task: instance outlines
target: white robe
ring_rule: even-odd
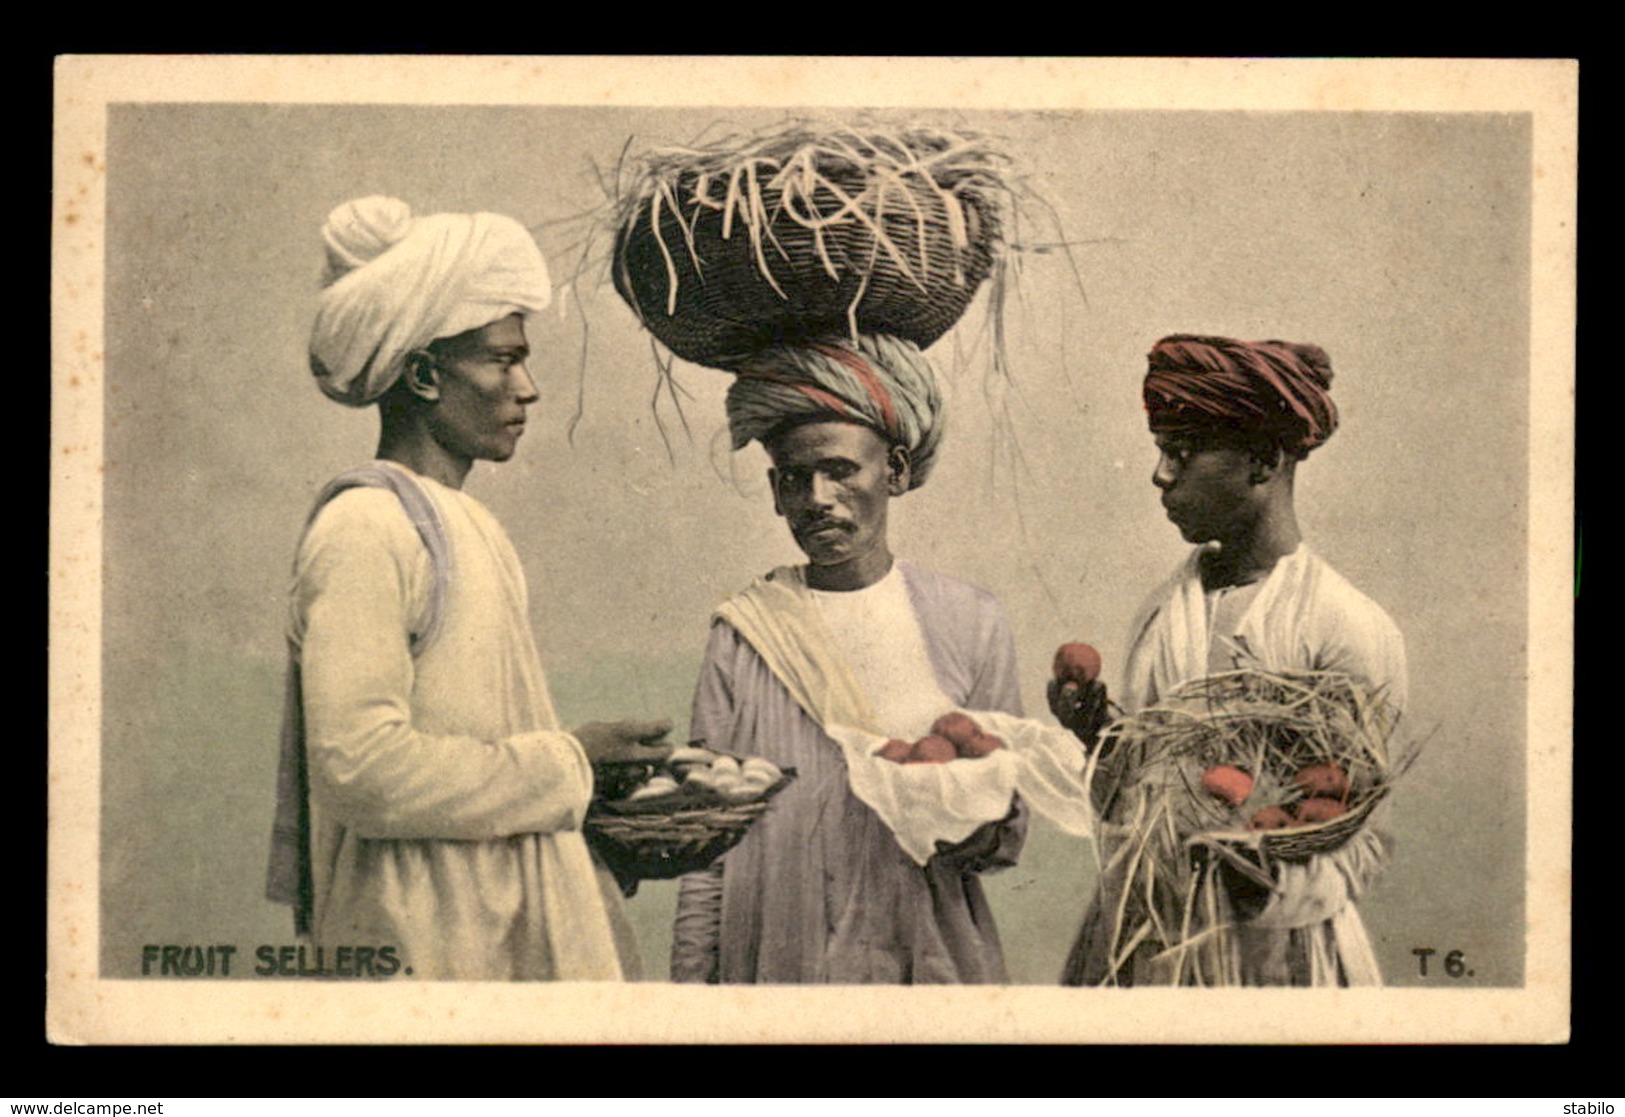
[[[1404,642],[1390,617],[1302,543],[1295,552],[1280,559],[1230,632],[1209,633],[1207,601],[1200,577],[1202,548],[1195,549],[1170,580],[1150,596],[1132,625],[1122,704],[1131,711],[1147,708],[1182,683],[1210,674],[1214,647],[1232,649],[1234,667],[1253,666],[1272,671],[1297,669],[1344,672],[1379,690],[1399,711],[1408,697]],[[1393,845],[1382,827],[1385,803],[1370,823],[1338,850],[1300,863],[1278,863],[1277,890],[1256,917],[1236,924],[1234,937],[1243,984],[1369,985],[1382,983],[1377,961],[1355,903],[1385,867]],[[1067,983],[1094,983],[1107,969],[1101,910],[1112,910],[1113,898],[1098,894],[1066,970]],[[1102,861],[1111,859],[1110,838],[1102,834]]]
[[[530,630],[523,572],[506,534],[483,506],[465,494],[420,477],[444,524],[452,563],[437,637],[415,658],[408,645],[428,601],[432,575],[428,552],[393,492],[356,488],[336,496],[312,522],[297,557],[289,636],[300,662],[310,779],[315,944],[319,946],[395,946],[404,970],[416,978],[470,980],[620,980],[628,930],[606,875],[596,869],[579,828],[593,787],[591,768],[576,739],[560,730]]]

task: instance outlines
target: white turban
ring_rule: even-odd
[[[310,365],[324,394],[340,402],[360,407],[379,399],[401,375],[406,354],[438,339],[480,328],[511,314],[538,312],[549,304],[551,291],[546,264],[531,234],[513,218],[490,213],[435,214],[415,219],[404,201],[373,195],[347,202],[332,210],[322,231],[327,258],[324,286],[310,344]]]

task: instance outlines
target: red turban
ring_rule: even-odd
[[[765,440],[785,420],[829,418],[867,425],[909,452],[911,490],[923,484],[932,467],[943,433],[942,399],[933,367],[914,342],[880,333],[769,347],[730,366],[737,376],[727,395],[726,408],[734,449],[740,449],[753,439]]]
[[[1222,430],[1267,439],[1298,459],[1326,441],[1338,427],[1338,412],[1329,394],[1332,371],[1327,355],[1319,346],[1272,340],[1250,342],[1226,338],[1178,334],[1161,339],[1149,353],[1143,396],[1153,434]]]

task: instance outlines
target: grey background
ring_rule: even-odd
[[[1150,343],[1175,330],[1314,341],[1331,353],[1344,428],[1299,470],[1299,520],[1318,551],[1391,613],[1408,638],[1412,691],[1409,727],[1428,741],[1393,811],[1399,854],[1362,908],[1389,982],[1421,985],[1412,947],[1465,950],[1477,986],[1523,982],[1530,126],[1527,115],[1336,113],[1090,112],[920,114],[1000,135],[1033,190],[1054,208],[1029,207],[1008,315],[1010,380],[991,374],[983,301],[932,353],[947,390],[951,430],[933,480],[893,508],[896,552],[996,591],[1016,629],[1030,713],[1040,713],[1048,659],[1059,641],[1084,638],[1102,648],[1114,683],[1130,613],[1186,552],[1157,505],[1138,386]],[[369,192],[398,195],[419,211],[493,209],[531,224],[562,281],[586,226],[565,220],[604,204],[601,183],[631,136],[634,148],[782,118],[767,111],[121,104],[110,108],[108,154],[103,693],[102,976],[138,975],[142,944],[291,942],[286,912],[260,899],[281,699],[285,597],[293,543],[312,494],[331,474],[372,454],[377,419],[327,402],[312,385],[303,355],[320,273],[319,226],[332,205]],[[756,574],[800,556],[770,507],[759,450],[727,453],[721,404],[726,375],[678,364],[684,416],[662,399],[647,340],[597,270],[529,327],[543,400],[512,463],[477,466],[467,485],[506,525],[527,567],[538,639],[565,723],[624,714],[673,716],[682,731],[711,607]],[[1092,847],[1038,826],[1020,866],[988,881],[1014,981],[1052,983],[1093,884]],[[674,887],[650,883],[630,904],[651,979],[663,976]],[[1082,289],[1064,253],[1037,250],[1065,235]]]

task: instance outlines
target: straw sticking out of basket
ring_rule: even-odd
[[[1230,904],[1220,874],[1223,867],[1265,889],[1271,885],[1271,861],[1301,861],[1339,848],[1363,828],[1406,764],[1394,764],[1389,749],[1398,713],[1383,697],[1343,674],[1246,670],[1212,676],[1181,687],[1160,704],[1113,724],[1107,731],[1094,786],[1095,803],[1113,837],[1102,868],[1104,893],[1112,899],[1107,918],[1110,978],[1162,984],[1232,984],[1238,979],[1229,939]],[[1263,803],[1304,803],[1322,789],[1303,786],[1302,772],[1320,766],[1346,775],[1336,818],[1273,830],[1247,830],[1245,819]],[[1220,765],[1250,774],[1253,782],[1229,799],[1202,779]]]
[[[718,368],[773,341],[862,331],[894,334],[926,348],[955,323],[996,264],[1003,210],[1012,191],[1004,158],[976,135],[926,127],[898,130],[820,128],[795,123],[698,147],[656,149],[642,156],[639,171],[620,199],[611,279],[648,329],[678,357]]]

